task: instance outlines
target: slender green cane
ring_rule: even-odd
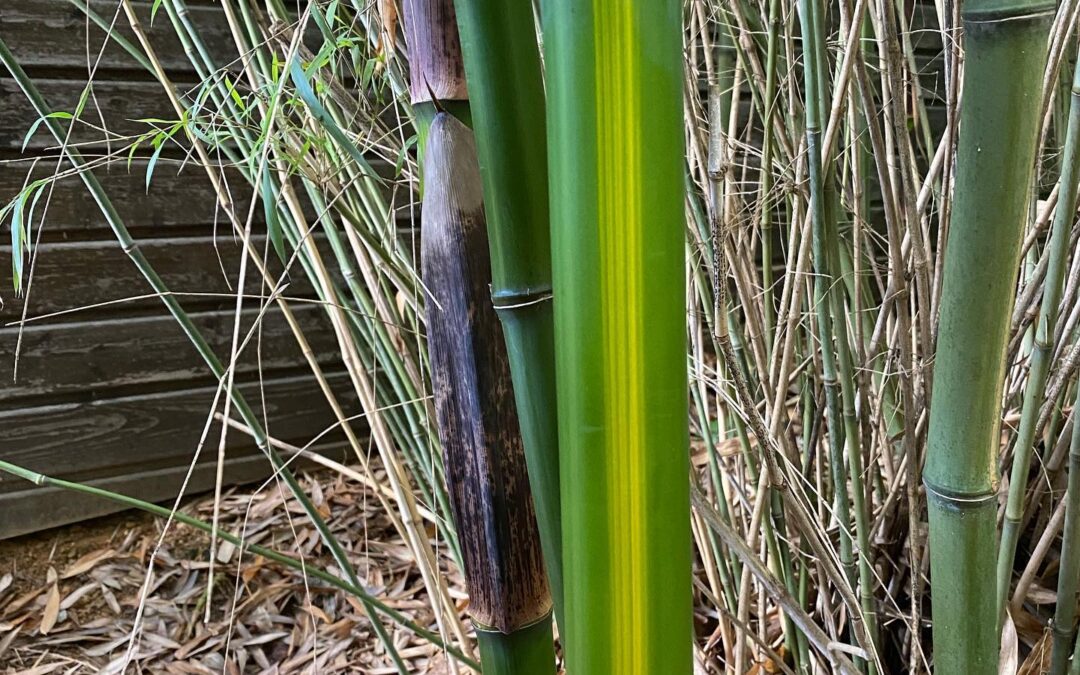
[[[775,111],[776,86],[779,34],[781,21],[779,0],[769,0],[766,71],[766,79],[764,93],[764,104],[765,114],[762,122],[764,133],[762,144],[760,207],[760,227],[762,267],[762,281],[765,331],[769,339],[765,342],[770,355],[775,336],[774,331],[776,309],[774,298],[773,262],[774,258],[773,247],[774,227],[772,210],[773,160],[774,132],[772,122]]]
[[[817,55],[819,42],[823,33],[819,33],[814,0],[800,0],[799,13],[805,42],[806,62],[804,69],[807,148],[807,163],[809,183],[809,207],[811,215],[813,263],[816,272],[813,285],[813,303],[821,348],[822,378],[826,401],[826,410],[829,433],[830,465],[835,491],[836,517],[840,524],[840,560],[853,587],[855,582],[855,570],[850,531],[850,503],[846,488],[843,449],[843,428],[836,355],[831,344],[834,318],[829,308],[829,269],[825,193],[825,179],[822,174],[821,141],[821,111],[823,100],[820,81],[824,74],[824,68]]]
[[[940,323],[924,479],[928,501],[935,671],[941,675],[997,673],[999,627],[997,594],[986,592],[995,575],[997,459],[1006,341],[1037,142],[1036,131],[1048,28],[1054,7],[1041,0],[973,0],[962,7],[965,26],[965,66],[953,216],[945,252]]]
[[[671,0],[585,0],[547,4],[544,8],[546,62],[548,79],[548,125],[561,486],[567,670],[572,673],[665,673],[676,675],[691,672],[690,528],[689,524],[685,290],[683,244],[681,3]]]
[[[1063,533],[1061,566],[1058,575],[1058,590],[1053,627],[1054,633],[1050,675],[1061,675],[1064,671],[1075,629],[1077,598],[1077,586],[1080,579],[1080,424],[1077,419],[1077,413],[1080,409],[1080,387],[1077,389],[1077,403],[1074,407],[1073,435],[1070,447],[1066,513]],[[1060,228],[1066,247],[1068,242],[1068,234],[1075,211],[1077,195],[1078,173],[1080,169],[1080,64],[1075,70],[1064,152],[1061,167],[1061,189],[1051,237],[1057,238]],[[1050,268],[1048,268],[1046,284],[1050,282]],[[1044,328],[1041,320],[1038,328]]]
[[[562,623],[562,568],[558,441],[551,272],[544,92],[533,11],[530,3],[489,0],[456,0],[455,4],[483,179],[492,268],[492,294],[506,339],[541,540],[557,618]]]
[[[998,558],[997,583],[999,611],[1004,613],[1008,598],[1028,483],[1031,458],[1050,365],[1064,278],[1069,256],[1069,240],[1075,213],[1080,152],[1080,70],[1076,70],[1074,79],[1073,92],[1061,168],[1061,188],[1050,235],[1048,259],[1027,385],[1025,389],[1020,424],[1015,443],[1008,497]]]

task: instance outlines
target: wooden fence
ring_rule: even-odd
[[[43,223],[33,222],[34,259],[27,297],[14,297],[10,245],[0,248],[0,457],[37,470],[155,501],[175,497],[192,459],[215,394],[215,380],[121,249],[78,178],[56,183]],[[210,294],[181,299],[220,356],[229,354],[235,304],[228,279],[236,280],[240,253],[202,169],[190,165],[179,173],[179,154],[161,159],[146,189],[147,153],[138,154],[128,169],[123,161],[96,172],[149,261],[176,292]],[[97,60],[104,33],[71,4],[60,0],[4,0],[0,5],[0,33],[55,110],[73,110],[95,61],[93,93],[83,118],[120,136],[147,131],[139,118],[175,118],[158,84],[122,49],[110,44]],[[334,421],[283,319],[272,313],[264,320],[258,346],[247,349],[236,374],[248,398],[268,420],[272,436],[303,445]],[[37,117],[6,71],[0,77],[0,202],[7,203],[32,176],[47,176],[58,170],[55,142],[40,129],[21,151],[26,132]],[[8,476],[0,476],[0,539],[116,511],[111,503],[35,486]],[[294,309],[331,380],[343,391],[343,402],[352,404],[333,335],[320,306],[296,304]],[[198,79],[161,12],[149,33],[165,66],[179,86],[195,85]],[[229,432],[227,478],[235,483],[267,476],[270,466],[243,433]],[[226,62],[236,58],[219,5],[197,0],[191,4],[191,18]],[[190,480],[189,493],[212,487],[219,426],[215,428]],[[87,156],[116,150],[126,143],[83,125],[72,136]],[[91,6],[110,21],[120,4],[115,0],[91,0]],[[300,274],[289,288],[289,295],[314,295]],[[320,450],[341,453],[341,438],[330,433]],[[117,33],[134,40],[122,12],[116,20]],[[152,2],[134,2],[148,28]],[[255,304],[245,312],[245,332],[257,310]],[[28,318],[56,315],[14,326],[24,315]],[[251,192],[237,180],[238,195]],[[1,241],[10,242],[8,226]]]

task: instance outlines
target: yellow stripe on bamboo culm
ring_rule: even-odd
[[[646,559],[642,485],[644,460],[643,355],[641,305],[642,264],[640,196],[641,186],[638,68],[632,3],[615,3],[598,0],[594,5],[596,32],[597,110],[598,219],[601,265],[606,392],[605,411],[607,474],[612,477],[608,494],[611,581],[612,663],[618,673],[641,673],[648,663],[646,627],[647,611],[641,590],[647,582],[643,568]]]

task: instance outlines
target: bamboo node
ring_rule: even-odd
[[[504,292],[492,292],[492,299],[496,311],[518,309],[535,305],[553,300],[553,292],[549,289],[543,289],[544,290],[506,293]]]
[[[958,508],[963,505],[976,507],[997,502],[997,489],[986,493],[978,494],[956,492],[933,484],[928,479],[924,478],[923,482],[928,498],[932,498],[936,501],[950,507]]]

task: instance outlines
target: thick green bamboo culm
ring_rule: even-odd
[[[1053,627],[1054,633],[1050,675],[1064,675],[1070,648],[1076,632],[1077,587],[1080,580],[1080,424],[1076,418],[1080,407],[1080,387],[1078,387],[1076,404],[1073,409],[1073,435],[1069,453],[1066,515],[1062,538],[1062,556],[1058,579],[1058,590]],[[1053,226],[1053,236],[1056,240],[1060,230],[1066,248],[1075,211],[1080,173],[1080,62],[1074,73],[1064,152],[1062,157],[1059,200]],[[1046,283],[1050,284],[1050,268],[1048,268]]]
[[[928,504],[935,672],[941,675],[997,673],[999,630],[997,594],[987,591],[995,577],[999,431],[1006,348],[1022,237],[1028,211],[1037,140],[1036,133],[1048,31],[1054,7],[1043,0],[973,0],[964,4],[965,64],[956,166],[954,209],[945,253],[939,336],[937,346],[927,456],[923,474]]]
[[[452,0],[407,0],[404,7],[410,31],[410,91],[418,129],[423,194],[421,237],[423,279],[430,295],[425,302],[436,416],[456,528],[461,544],[466,589],[470,597],[470,612],[481,650],[481,663],[486,675],[553,675],[555,671],[551,597],[544,564],[507,348],[490,293],[492,270],[477,144],[469,124],[471,115],[454,7]]]
[[[547,120],[562,516],[564,601],[567,672],[582,675],[606,673],[683,675],[691,672],[691,545],[689,517],[683,169],[681,3],[674,0],[587,0],[545,4],[543,15],[548,92]]]
[[[522,627],[509,634],[496,631],[487,630],[474,626],[484,675],[549,675],[556,672],[551,616],[550,615],[533,624]]]
[[[492,296],[503,325],[543,550],[557,618],[561,622],[563,604],[558,439],[551,276],[545,100],[532,3],[491,0],[454,0],[459,28],[482,176],[492,264]]]

